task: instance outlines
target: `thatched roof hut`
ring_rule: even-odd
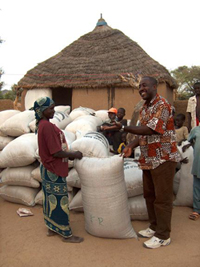
[[[82,36],[64,49],[54,56],[39,64],[28,72],[18,83],[18,87],[25,90],[47,88],[52,90],[53,97],[57,104],[69,104],[74,108],[78,106],[86,106],[96,109],[106,109],[112,106],[126,106],[116,99],[116,89],[119,89],[121,94],[127,93],[124,88],[130,88],[129,84],[121,80],[120,75],[125,75],[129,73],[154,76],[158,79],[159,83],[164,83],[171,92],[176,88],[176,82],[170,75],[166,68],[150,57],[136,42],[132,40],[119,30],[109,27],[104,19],[100,18],[94,30]],[[101,102],[102,106],[99,105],[99,97],[97,91],[103,89],[105,93],[103,94],[106,101]],[[62,103],[65,92],[68,99],[66,103]],[[85,100],[86,94],[82,90],[87,90],[87,98],[91,95],[92,99]],[[91,89],[93,91],[92,95],[88,94]],[[58,97],[59,91],[62,96]],[[133,103],[131,109],[133,111]]]

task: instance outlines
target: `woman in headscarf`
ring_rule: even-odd
[[[36,122],[36,133],[38,133],[38,138],[39,154],[41,161],[40,172],[41,172],[43,196],[43,210],[45,223],[48,228],[47,236],[50,236],[56,233],[62,236],[64,242],[78,243],[82,242],[83,238],[72,235],[69,219],[68,198],[66,179],[68,172],[68,157],[70,160],[77,159],[81,159],[83,154],[79,151],[68,151],[68,149],[65,137],[61,130],[49,121],[49,120],[53,118],[55,112],[54,109],[55,105],[53,100],[48,97],[42,97],[34,102],[34,107]]]

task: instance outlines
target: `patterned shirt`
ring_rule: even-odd
[[[179,162],[180,158],[179,154],[177,150],[176,142],[176,138],[172,113],[171,105],[167,101],[167,100],[157,94],[147,106],[146,102],[145,102],[140,112],[140,125],[145,125],[155,131],[157,133],[150,135],[139,135],[139,143],[141,151],[141,155],[139,160],[140,168],[145,170],[154,169],[163,163],[167,161]]]

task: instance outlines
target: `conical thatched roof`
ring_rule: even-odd
[[[164,67],[154,60],[135,42],[118,30],[110,28],[105,21],[101,18],[92,32],[84,35],[65,48],[56,55],[39,64],[28,72],[18,83],[18,88],[28,89],[49,87],[54,88],[58,87],[75,88],[93,88],[109,86],[122,87],[129,86],[127,83],[122,81],[119,75],[125,75],[129,73],[145,75],[150,75],[156,77],[160,82],[164,81],[168,83],[171,88],[176,88],[176,83],[169,73]]]

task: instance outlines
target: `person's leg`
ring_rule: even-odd
[[[155,237],[158,237],[159,239],[166,240],[170,237],[171,227],[171,221],[173,202],[173,181],[175,173],[175,171],[177,163],[173,162],[165,162],[155,169],[151,171],[152,178],[154,183],[155,190],[155,194],[156,200],[155,198],[154,206],[156,217],[156,224],[157,222]]]
[[[149,227],[150,229],[155,231],[156,229],[157,224],[156,220],[156,216],[154,208],[155,195],[154,184],[152,179],[151,172],[150,170],[143,170],[143,192],[146,203],[147,209],[150,225]]]
[[[198,219],[200,215],[199,216],[200,212],[200,178],[196,177],[198,176],[193,176],[193,211],[189,216],[190,219],[192,220],[196,220]]]
[[[193,210],[196,212],[200,214],[200,178],[199,178],[195,176],[194,175],[193,186]]]

